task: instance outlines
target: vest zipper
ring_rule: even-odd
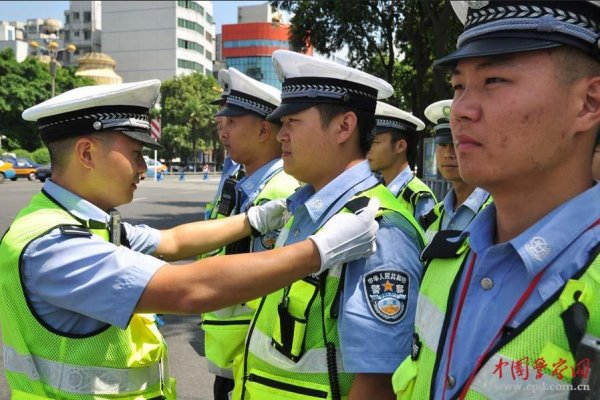
[[[263,385],[290,392],[304,395],[317,398],[327,398],[328,393],[321,390],[308,388],[292,384],[282,382],[271,379],[253,374],[248,374],[248,381],[255,382]]]

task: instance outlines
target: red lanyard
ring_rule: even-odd
[[[531,294],[546,270],[552,264],[549,264],[540,270],[521,296],[495,336],[486,349],[478,359],[475,367],[469,376],[459,397],[460,400],[464,399],[473,380],[478,372],[485,357],[501,335],[504,328],[510,321],[512,321],[517,313],[522,307]],[[448,355],[444,377],[444,386],[442,396],[443,400],[445,397],[448,372],[450,367],[451,360],[458,323],[461,315],[469,285],[471,281],[472,274],[477,256],[474,252],[473,254],[461,292],[455,318],[453,324],[450,338]],[[600,224],[600,218],[589,227],[580,234],[582,234]]]

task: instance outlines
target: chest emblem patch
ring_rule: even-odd
[[[392,324],[399,322],[404,318],[408,304],[409,296],[409,277],[406,273],[396,270],[377,270],[363,276],[363,286],[370,310],[375,317],[385,323]]]

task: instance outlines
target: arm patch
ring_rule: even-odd
[[[62,235],[76,237],[90,237],[93,235],[92,234],[88,228],[83,226],[73,225],[61,225],[59,228],[61,232]]]

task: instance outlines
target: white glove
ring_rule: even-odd
[[[358,259],[367,257],[374,253],[376,249],[375,237],[378,230],[378,225],[374,218],[380,204],[379,200],[375,198],[371,198],[367,206],[358,215],[351,213],[342,213],[334,215],[317,233],[309,237],[316,245],[320,253],[321,261],[320,273],[338,264]]]
[[[281,229],[285,224],[289,218],[289,213],[287,212],[286,199],[275,199],[267,202],[261,205],[249,208],[246,213],[249,223],[253,229],[263,234],[273,231]]]

